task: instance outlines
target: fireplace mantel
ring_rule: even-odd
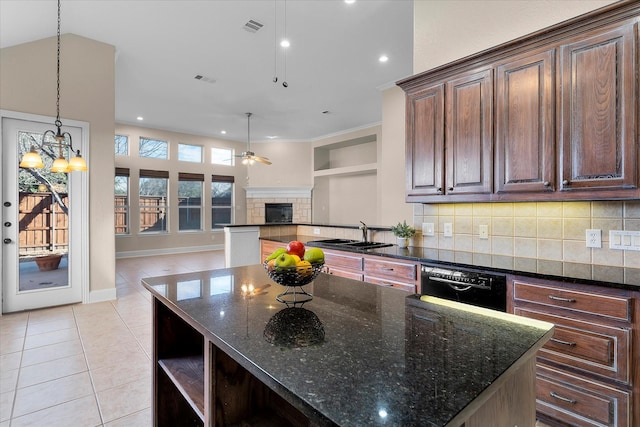
[[[245,187],[246,195],[247,198],[311,198],[312,187]]]

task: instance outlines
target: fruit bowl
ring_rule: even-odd
[[[320,263],[313,263],[310,267],[304,268],[300,268],[295,266],[285,267],[270,267],[267,262],[263,262],[263,266],[268,276],[275,282],[280,285],[289,287],[298,286],[303,286],[313,281],[324,268],[324,262]]]

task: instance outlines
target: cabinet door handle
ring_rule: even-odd
[[[442,193],[442,188],[437,188],[436,192],[437,190],[437,193]]]
[[[562,183],[563,186],[568,186],[570,185],[570,181],[568,180],[563,180]]]
[[[543,183],[544,187],[550,187],[551,183],[548,181],[546,181]]]
[[[454,187],[450,187],[449,186],[448,191],[453,191],[454,189]]]
[[[571,342],[557,339],[552,337],[551,339],[550,337],[550,341],[560,344],[566,345],[569,346],[576,346],[576,342]]]
[[[556,301],[567,302],[572,303],[576,302],[576,300],[571,298],[566,298],[558,297],[553,295],[549,295],[549,299]]]
[[[559,395],[556,393],[552,391],[550,391],[550,396],[552,397],[568,403],[574,404],[578,402],[574,399],[567,398]]]
[[[382,267],[381,270],[388,271],[394,271],[394,269],[389,267]]]

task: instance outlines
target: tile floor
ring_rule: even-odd
[[[222,250],[187,254],[123,259],[116,261],[117,300],[108,302],[83,305],[79,304],[0,316],[0,427],[45,426],[50,427],[151,426],[151,307],[149,293],[140,286],[140,279],[145,277],[204,270],[224,267],[224,252]]]
[[[121,259],[116,261],[117,300],[103,303],[73,305],[0,316],[0,427],[46,426],[51,427],[84,427],[151,426],[151,310],[150,297],[140,284],[140,279],[145,277],[204,270],[224,267],[224,251],[213,251],[187,254]],[[546,427],[541,422],[537,427]]]

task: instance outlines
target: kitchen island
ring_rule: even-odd
[[[276,296],[286,289],[268,278],[261,265],[231,268],[143,279],[143,284],[153,295],[154,425],[290,425],[481,426],[535,426],[535,353],[552,335],[552,324],[435,299],[424,301],[403,291],[325,274],[303,288],[314,297],[301,307],[289,307],[276,301]]]

